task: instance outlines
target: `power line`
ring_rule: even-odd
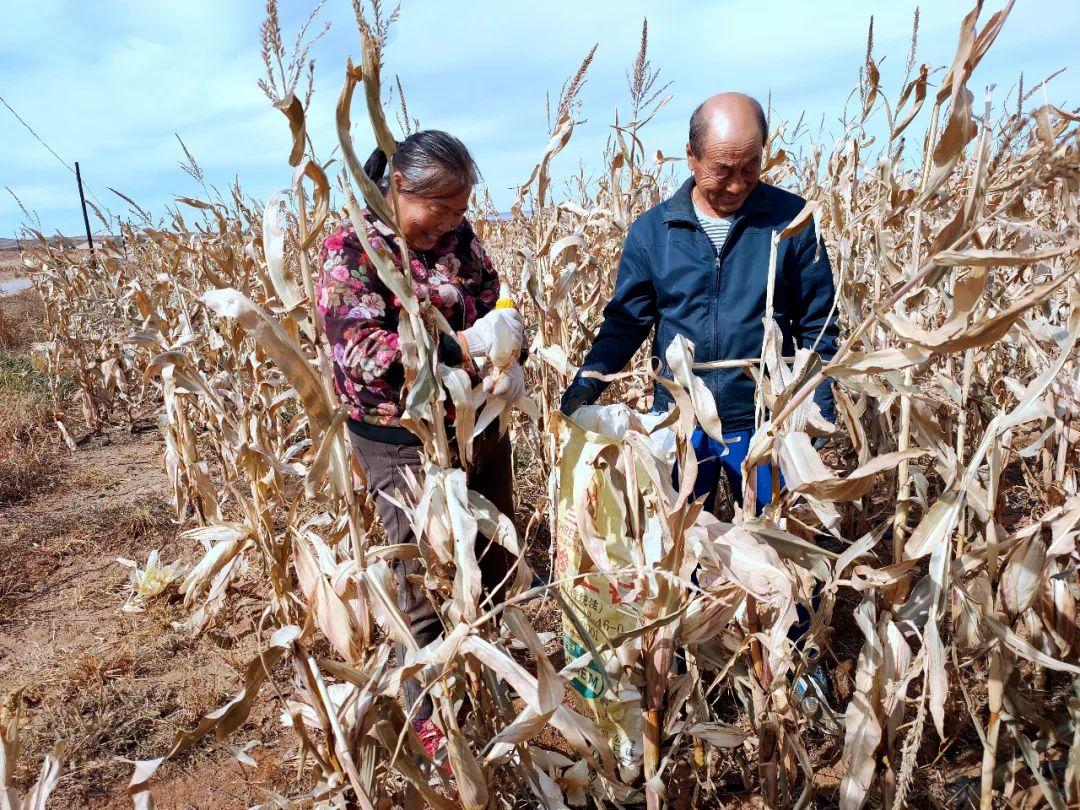
[[[40,143],[64,166],[71,172],[75,173],[74,169],[63,160],[32,128],[10,105],[1,95],[0,101],[12,114],[35,138]]]
[[[74,175],[76,170],[60,157],[58,153],[49,146],[39,134],[20,116],[2,96],[0,96],[0,101],[11,113],[31,134],[41,145],[45,148],[70,172]],[[88,193],[102,210],[107,211],[107,207],[94,195],[88,184],[84,184]]]

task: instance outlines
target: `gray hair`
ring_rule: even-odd
[[[395,171],[400,172],[404,179],[404,192],[419,196],[429,196],[450,189],[452,194],[476,185],[480,177],[478,167],[465,145],[457,138],[441,130],[422,130],[413,133],[397,144],[397,150],[389,162],[382,149],[376,148],[364,165],[365,173],[385,191],[389,185],[389,176]],[[438,196],[450,196],[444,193]]]
[[[708,121],[702,111],[706,102],[702,102],[694,111],[690,119],[689,130],[689,144],[692,152],[696,157],[700,157],[704,148],[708,130]],[[766,145],[768,138],[768,121],[763,106],[755,99],[750,96],[750,100],[754,105],[758,122],[762,135],[762,144]]]

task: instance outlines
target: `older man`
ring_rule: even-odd
[[[619,265],[614,295],[604,310],[604,322],[580,370],[611,374],[621,371],[655,328],[653,355],[660,359],[660,374],[672,376],[663,358],[670,342],[680,333],[695,344],[695,362],[757,358],[761,352],[772,235],[787,226],[805,204],[801,197],[760,181],[768,121],[760,104],[742,93],[712,95],[691,115],[687,156],[692,175],[671,198],[643,214],[630,228]],[[827,255],[813,226],[779,244],[773,306],[787,356],[796,347],[812,347],[827,360],[836,352],[837,325],[830,317],[835,287]],[[700,375],[715,398],[723,426],[726,448],[699,429],[692,438],[699,462],[696,492],[707,496],[707,508],[712,508],[721,469],[725,470],[736,498],[742,493],[741,467],[754,426],[754,383],[741,368],[707,370]],[[568,415],[597,399],[607,384],[579,373],[562,398],[561,410]],[[764,467],[758,469],[758,510],[771,499],[772,473]],[[833,418],[832,391],[826,382],[815,394],[826,418]],[[659,384],[654,391],[654,410],[667,410],[671,395]]]

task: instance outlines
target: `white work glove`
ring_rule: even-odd
[[[484,391],[493,397],[500,399],[508,403],[514,404],[525,395],[525,381],[521,364],[514,362],[500,372],[492,373],[485,377],[482,384]]]
[[[474,359],[487,357],[493,345],[495,324],[501,322],[514,335],[517,347],[519,351],[524,335],[524,326],[519,311],[513,307],[493,310],[477,320],[472,326],[458,333],[462,348],[466,355]]]

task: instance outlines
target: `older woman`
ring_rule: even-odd
[[[406,516],[378,492],[405,491],[406,470],[421,478],[421,441],[401,424],[404,376],[397,330],[401,304],[381,280],[356,235],[360,227],[371,244],[386,248],[402,270],[402,257],[389,227],[366,208],[361,223],[341,222],[324,242],[317,290],[319,307],[333,352],[335,388],[351,409],[348,425],[355,455],[366,476],[390,544],[414,541]],[[491,263],[465,215],[479,171],[464,144],[445,132],[429,130],[413,133],[400,143],[391,161],[377,149],[366,163],[365,171],[389,197],[391,182],[396,192],[400,226],[409,250],[409,272],[416,295],[439,309],[456,332],[456,339],[441,334],[438,349],[442,363],[469,367],[491,349],[495,321],[503,321],[520,339],[524,329],[517,309],[494,309],[500,284]],[[468,471],[469,486],[487,497],[502,513],[513,516],[511,453],[508,440],[492,428],[474,442],[474,460]],[[400,607],[410,619],[413,635],[421,646],[433,641],[442,631],[436,612],[411,575],[419,573],[419,560],[395,563]],[[431,722],[431,700],[418,700],[421,690],[415,679],[404,684],[405,705],[426,748],[433,754],[441,742],[442,734]],[[480,560],[485,587],[495,588],[509,568],[500,548],[491,544]],[[512,402],[523,386],[520,374],[506,376],[517,390],[505,393]]]

